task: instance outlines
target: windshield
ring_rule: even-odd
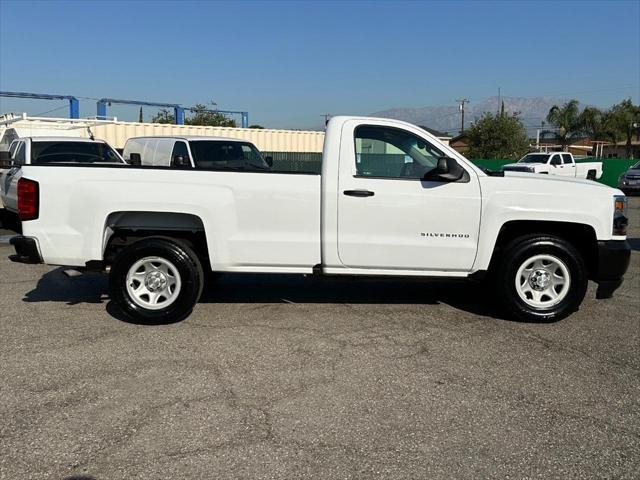
[[[99,162],[122,163],[121,159],[115,151],[105,143],[99,142],[63,141],[57,141],[37,142],[33,141],[31,149],[31,156],[32,164],[75,163],[94,163]]]
[[[522,159],[520,159],[518,163],[546,163],[550,156],[549,154],[527,154],[529,155],[525,155]]]
[[[637,163],[630,168],[632,169],[640,169],[640,162]]]
[[[268,170],[269,167],[256,147],[250,143],[234,141],[204,141],[198,140],[189,142],[190,147],[195,165],[196,169],[227,170],[245,170],[250,171],[261,170]]]

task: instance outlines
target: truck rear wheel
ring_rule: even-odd
[[[118,255],[112,265],[109,276],[110,298],[119,306],[127,318],[135,322],[144,323],[169,323],[184,319],[191,313],[202,292],[204,276],[201,264],[196,254],[186,245],[174,239],[153,237],[137,241],[123,249]]]
[[[588,281],[587,270],[582,256],[570,243],[559,237],[548,235],[528,235],[513,239],[504,250],[497,272],[497,293],[506,311],[519,320],[545,322],[559,320],[577,310],[585,295]]]

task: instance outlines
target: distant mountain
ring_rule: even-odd
[[[500,108],[500,100],[504,101],[506,113],[520,112],[519,116],[530,134],[534,134],[536,130],[545,119],[550,108],[554,105],[561,105],[568,100],[549,97],[500,97],[495,96],[478,103],[471,102],[465,105],[465,128],[469,126],[472,121],[481,117],[484,112],[498,112]],[[394,108],[373,113],[372,116],[397,119],[421,125],[452,134],[456,134],[460,131],[461,117],[458,105],[454,105],[410,108]]]

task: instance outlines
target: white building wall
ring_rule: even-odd
[[[123,148],[125,143],[128,138],[139,136],[218,136],[242,139],[252,142],[262,151],[297,152],[322,152],[324,137],[324,131],[309,131],[266,129],[246,129],[240,128],[161,124],[131,122],[60,119],[49,119],[23,116],[21,117],[10,117],[0,118],[0,137],[7,129],[13,129],[20,137],[31,136],[76,136],[88,138],[89,134],[87,127],[90,127],[95,137],[106,141],[115,148]]]

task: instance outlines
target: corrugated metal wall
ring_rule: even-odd
[[[183,125],[161,124],[121,122],[111,124],[99,125],[92,128],[96,137],[104,139],[116,148],[123,148],[127,138],[138,136],[180,135],[187,136],[195,135],[200,136],[220,136],[247,140],[255,144],[259,150],[289,152],[321,152],[324,140],[324,132],[316,131],[306,131],[263,129],[248,129],[224,127],[214,127]]]
[[[324,131],[308,131],[265,129],[248,129],[224,127],[214,127],[127,122],[93,124],[91,128],[96,138],[104,139],[115,148],[123,148],[127,138],[138,136],[156,136],[160,135],[173,136],[218,136],[242,139],[252,142],[262,151],[294,152],[322,152],[324,137]],[[32,118],[28,118],[9,123],[6,127],[15,129],[20,136],[55,135],[57,131],[66,136],[70,134],[88,138],[87,125],[88,120],[61,120],[54,123]]]

